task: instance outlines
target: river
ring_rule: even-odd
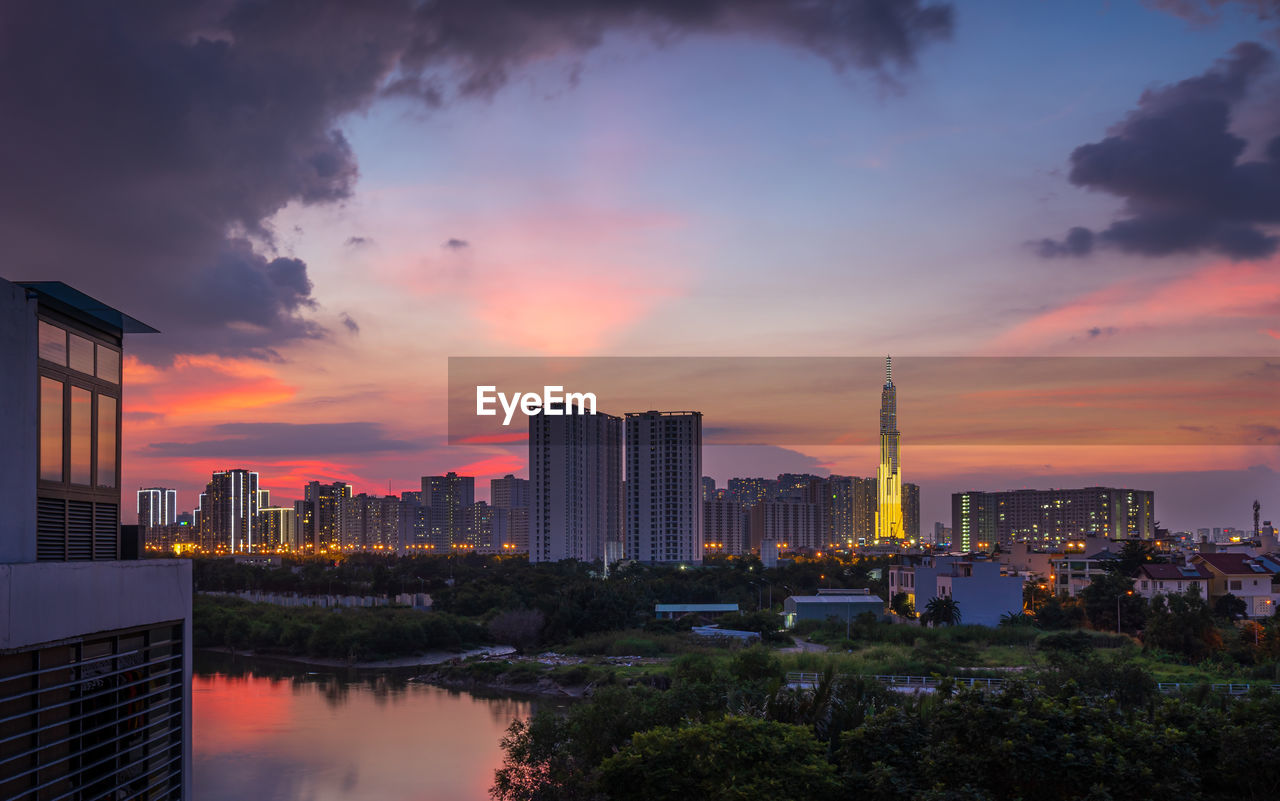
[[[413,671],[362,673],[197,653],[193,686],[193,801],[485,801],[502,756],[499,742],[512,720],[530,715],[534,704],[529,700],[480,696],[408,681]]]

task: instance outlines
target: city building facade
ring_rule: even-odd
[[[670,562],[699,563],[703,556],[702,452],[702,416],[700,412],[685,411],[675,412],[646,411],[641,413],[628,413],[625,420],[626,464],[626,557],[647,563]]]
[[[529,455],[531,490],[530,560],[534,562],[573,560],[599,562],[622,558],[624,504],[622,492],[623,427],[621,418],[603,413],[583,413],[570,407],[555,415],[538,414],[529,416]]]

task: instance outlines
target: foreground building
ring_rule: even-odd
[[[178,799],[190,796],[191,571],[188,560],[138,560],[139,542],[122,540],[120,522],[121,365],[124,333],[154,332],[149,327],[59,282],[15,284],[0,280],[0,413],[6,424],[0,428],[0,635],[0,799]]]

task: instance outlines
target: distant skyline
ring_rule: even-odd
[[[306,480],[349,481],[359,493],[411,488],[422,474],[528,475],[521,447],[446,445],[448,356],[967,356],[988,355],[1255,356],[1280,362],[1280,26],[1251,2],[901,3],[877,17],[865,2],[552,3],[533,16],[514,0],[482,4],[317,1],[304,17],[282,3],[208,2],[163,6],[19,0],[0,33],[1,225],[8,256],[0,272],[8,280],[62,280],[162,330],[126,340],[123,487],[177,486],[184,511],[215,468],[256,468],[273,495],[296,498]],[[1156,490],[1161,523],[1180,527],[1245,526],[1255,496],[1266,518],[1280,520],[1280,446],[944,446],[913,443],[923,423],[902,414],[903,480],[922,485],[922,526],[946,519],[953,490],[1112,484]],[[874,476],[876,447],[784,444],[707,448],[705,472],[718,479],[793,471]],[[848,411],[874,436],[876,407]]]

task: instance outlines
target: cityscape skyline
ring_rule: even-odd
[[[123,425],[125,486],[201,487],[217,464],[253,461],[278,491],[314,477],[373,489],[391,478],[456,471],[489,478],[525,468],[518,448],[451,449],[445,445],[446,358],[457,355],[870,355],[1259,355],[1274,359],[1280,340],[1274,308],[1280,277],[1271,237],[1248,217],[1226,219],[1162,198],[1164,165],[1198,163],[1197,153],[1226,152],[1225,160],[1188,175],[1220,187],[1236,165],[1262,164],[1272,136],[1273,29],[1243,4],[1217,4],[1200,16],[1180,5],[1131,2],[949,6],[930,29],[894,16],[881,31],[807,39],[788,18],[739,18],[701,23],[646,15],[593,18],[590,43],[549,36],[536,52],[459,52],[460,61],[419,63],[398,75],[405,20],[370,15],[370,47],[383,58],[344,82],[326,77],[358,61],[333,18],[304,33],[295,19],[239,37],[287,52],[290,78],[271,78],[279,64],[247,48],[204,82],[168,81],[193,67],[165,37],[208,30],[175,9],[167,24],[140,25],[127,9],[94,10],[121,41],[81,41],[38,4],[23,13],[39,54],[13,44],[7,76],[31,75],[63,105],[25,107],[8,152],[23,153],[10,186],[45,186],[45,203],[15,196],[3,225],[13,256],[5,277],[63,279],[120,308],[142,307],[166,336],[139,345],[124,362],[131,410]],[[913,450],[911,468],[929,506],[949,490],[1102,483],[1151,487],[1174,499],[1189,481],[1208,482],[1203,525],[1231,518],[1280,477],[1280,448],[1240,445],[1206,448],[1141,448]],[[856,475],[866,451],[808,446],[779,451],[707,452],[707,472],[718,478],[804,469]],[[1161,115],[1186,115],[1202,138],[1169,142],[1160,162],[1126,185],[1083,157],[1137,147]],[[1252,230],[1256,249],[1233,249],[1207,235],[1175,243],[1123,239],[1149,207],[1173,208],[1191,220],[1174,231]],[[230,121],[220,98],[260,113],[262,127],[189,127],[183,109]],[[138,67],[89,92],[77,76],[92,74],[104,47]],[[122,126],[120,135],[72,149],[48,131],[93,130],[101,114]],[[395,77],[438,94],[384,91]],[[97,174],[114,163],[97,181],[49,180],[49,175]],[[73,73],[25,69],[43,58]],[[672,34],[662,50],[651,45],[654,29]],[[470,70],[491,79],[463,91]],[[1216,116],[1198,114],[1193,98],[1213,105]],[[275,156],[256,155],[261,131]]]
[[[872,795],[883,801],[962,795],[998,801],[1186,796],[1193,801],[1280,797],[1270,733],[1280,726],[1280,104],[1280,0],[1089,0],[1053,3],[925,0],[4,0],[0,50],[0,616],[0,800],[592,799],[641,801],[734,795],[792,801]]]

